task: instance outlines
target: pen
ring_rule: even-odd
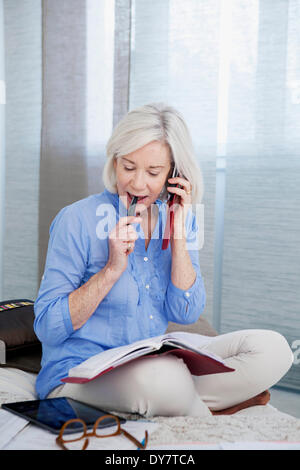
[[[138,199],[138,197],[134,196],[131,201],[128,211],[128,216],[135,216],[135,212]],[[127,256],[129,253],[129,251],[127,251]]]
[[[131,201],[128,211],[128,216],[134,216],[135,214],[136,205],[138,200],[138,197],[134,196]]]

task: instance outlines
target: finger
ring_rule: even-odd
[[[133,242],[127,243],[126,249],[126,253],[127,255],[133,252],[134,251],[134,247],[135,245],[134,240]]]
[[[121,228],[117,226],[114,230],[110,233],[109,238],[116,240],[123,241],[125,241],[130,237],[134,235],[134,232],[133,232],[126,227],[130,227],[129,226],[121,227]]]
[[[169,182],[173,184],[175,184],[176,183],[181,185],[182,187],[187,193],[188,195],[191,191],[192,187],[191,183],[187,180],[186,179],[179,177],[175,177],[177,178],[172,178],[168,179],[168,183]]]
[[[181,177],[172,177],[174,178],[170,178],[169,177],[168,182],[172,184],[184,186],[184,185],[187,180]]]
[[[119,226],[125,226],[134,223],[139,223],[143,220],[142,219],[141,217],[133,216],[128,216],[120,218],[119,222]]]
[[[138,235],[134,228],[131,226],[127,226],[128,228],[124,234],[124,236],[122,237],[125,241],[129,241],[129,242],[133,240],[136,241],[138,239]]]
[[[133,225],[129,224],[130,225],[126,225],[123,229],[129,233],[136,233],[136,231]]]
[[[120,231],[116,230],[116,232],[111,234],[111,238],[115,240],[119,240],[119,242],[125,243],[135,241],[138,239],[138,236],[136,232],[132,232],[125,229]]]
[[[135,242],[138,238],[139,237],[135,234],[131,234],[133,235],[126,235],[128,236],[121,241],[124,241],[126,243],[130,243]]]
[[[135,222],[138,223],[143,219],[139,217],[129,216],[121,219],[119,221],[112,233],[112,237],[115,238],[121,239],[125,239],[128,233],[136,233],[134,227],[130,224]],[[129,223],[128,224],[128,219],[130,219]]]
[[[167,190],[172,193],[177,195],[183,198],[187,196],[187,194],[185,190],[180,188],[174,187],[167,187]]]
[[[126,244],[128,250],[133,250],[135,244],[135,240],[131,240],[133,241],[127,241]]]

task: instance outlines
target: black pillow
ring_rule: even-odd
[[[39,373],[42,350],[41,344],[35,333],[33,328],[34,316],[34,301],[27,299],[14,299],[10,300],[0,301],[0,339],[2,347],[5,345],[5,353],[0,365],[2,367],[14,367],[29,372]]]

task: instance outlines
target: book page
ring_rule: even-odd
[[[110,367],[114,367],[125,361],[126,362],[131,359],[131,354],[133,354],[132,358],[137,357],[153,350],[160,348],[163,336],[157,336],[157,337],[140,340],[134,343],[116,348],[112,348],[95,355],[70,370],[68,376],[73,377],[91,378]]]
[[[174,345],[180,347],[184,349],[189,349],[198,353],[205,355],[214,359],[223,364],[225,363],[222,358],[215,354],[203,348],[209,345],[213,338],[206,336],[192,333],[184,332],[176,332],[165,335],[163,342],[166,344]]]
[[[214,337],[211,337],[193,333],[183,332],[174,332],[163,335],[164,339],[169,340],[176,340],[180,342],[181,344],[189,346],[194,348],[198,351],[201,351],[201,347],[202,348],[210,344]]]
[[[165,344],[176,348],[185,349],[204,355],[224,364],[223,360],[218,356],[204,348],[214,339],[211,337],[185,332],[174,332],[158,336],[137,341],[131,344],[109,349],[93,356],[70,370],[68,376],[70,378],[75,378],[92,379],[109,368],[113,368],[134,359],[160,349]]]

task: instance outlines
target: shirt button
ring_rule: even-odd
[[[148,261],[148,257],[144,257],[144,260],[145,262]]]
[[[153,319],[153,315],[150,315],[149,318],[152,319]]]
[[[148,288],[150,287],[148,283],[145,287],[147,288],[145,289],[150,289]]]
[[[190,295],[189,291],[188,293],[187,291],[185,294],[186,297],[189,297]]]

